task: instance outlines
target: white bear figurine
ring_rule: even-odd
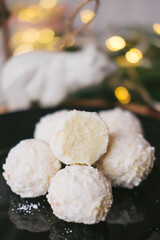
[[[1,81],[1,87],[5,97],[8,106],[10,110],[30,108],[31,102],[38,101],[41,106],[55,106],[64,100],[68,93],[73,92],[91,85],[100,83],[104,78],[106,76],[115,71],[116,67],[114,63],[107,59],[107,56],[98,51],[94,45],[89,46],[87,45],[81,50],[74,52],[57,52],[35,51],[12,57],[6,62],[2,70]]]

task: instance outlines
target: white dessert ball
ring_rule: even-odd
[[[10,151],[6,160],[6,162],[3,166],[4,171],[3,175],[7,183],[10,187],[12,191],[19,195],[23,198],[28,198],[40,196],[46,194],[49,188],[50,180],[56,173],[60,168],[61,166],[60,162],[54,157],[50,149],[48,144],[39,140],[33,139],[29,139],[27,140],[23,140]]]
[[[53,113],[45,115],[46,116],[41,117],[39,121],[35,126],[34,134],[34,138],[45,141],[49,143],[50,137],[52,136],[52,132],[55,131],[56,127],[57,122],[58,124],[59,119],[63,118],[63,116],[69,111],[65,110],[60,110],[62,111],[57,111]]]
[[[139,185],[142,180],[145,179],[151,170],[155,159],[154,154],[154,147],[151,147],[149,143],[145,140],[141,134],[125,131],[127,132],[118,131],[120,132],[115,132],[110,135],[110,141],[107,153],[96,163],[96,167],[104,173],[112,182],[115,186],[119,186],[127,188],[132,188]]]
[[[90,166],[85,166],[76,165],[72,166],[68,166],[60,171],[52,178],[47,197],[48,201],[52,208],[54,214],[59,218],[68,222],[72,222],[88,224],[94,224],[100,221],[104,221],[109,211],[112,204],[112,190],[110,181],[98,170]]]
[[[50,140],[50,147],[57,159],[61,161],[66,164],[84,164],[91,165],[97,161],[101,155],[103,155],[107,150],[109,132],[108,134],[108,128],[104,121],[99,117],[97,113],[93,113],[89,112],[73,110],[65,114],[64,118],[60,120],[56,127],[56,131],[54,131]]]
[[[99,113],[100,117],[105,121],[109,128],[109,132],[112,133],[110,132],[121,130],[137,132],[138,133],[143,134],[143,130],[141,124],[139,120],[134,114],[129,111],[120,109],[121,108],[114,108],[113,110],[109,110],[101,111]]]

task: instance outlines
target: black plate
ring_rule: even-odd
[[[32,199],[23,199],[12,193],[10,189],[6,184],[2,176],[2,165],[10,148],[16,144],[22,139],[31,138],[33,134],[34,126],[41,116],[45,114],[60,109],[36,109],[2,115],[0,117],[0,165],[1,169],[0,178],[0,240],[45,240],[49,239],[54,240],[123,240],[160,240],[160,122],[143,116],[138,116],[142,123],[144,130],[146,139],[156,148],[156,162],[151,174],[149,176],[140,186],[132,190],[118,189],[113,189],[114,203],[108,216],[105,222],[90,226],[81,224],[67,223],[60,220],[54,217],[50,208],[44,197]],[[99,109],[90,109],[92,108],[84,110],[96,111]]]

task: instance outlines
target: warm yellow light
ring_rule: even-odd
[[[85,9],[87,10],[83,10],[80,14],[81,21],[86,24],[91,21],[94,17],[95,16],[95,12],[91,10],[87,9],[89,10]]]
[[[114,36],[110,37],[110,38],[106,40],[106,45],[109,50],[114,51],[118,51],[122,49],[126,46],[126,42],[125,41],[122,37],[118,36]]]
[[[143,58],[143,54],[142,53],[139,49],[135,48],[130,49],[128,52],[126,52],[125,56],[128,62],[133,63],[133,64],[137,63]]]
[[[23,42],[29,43],[33,43],[37,41],[39,37],[40,33],[39,35],[39,30],[34,28],[30,28],[30,29],[25,30],[22,37]]]
[[[43,44],[45,44],[49,43],[53,40],[54,36],[54,31],[50,29],[44,29],[40,31],[39,37],[38,41]]]
[[[127,89],[125,87],[119,86],[121,87],[117,87],[115,90],[115,95],[117,99],[118,99],[120,103],[124,104],[128,104],[131,100],[131,96]]]
[[[160,34],[160,23],[155,23],[154,25],[153,23],[153,28],[154,32],[158,34],[159,36]]]
[[[22,43],[22,41],[23,31],[19,31],[17,32],[11,36],[9,43],[9,46],[12,48],[14,48]]]
[[[34,48],[32,44],[22,44],[20,45],[16,48],[15,49],[13,53],[14,57],[16,55],[18,55],[28,52],[33,51]]]
[[[56,45],[57,43],[60,39],[60,37],[54,37],[52,41],[44,45],[43,48],[47,50],[52,51],[56,50]]]
[[[46,9],[49,9],[55,7],[56,3],[57,5],[57,0],[41,0],[39,4],[40,4],[40,6]]]
[[[36,23],[42,20],[44,15],[41,7],[39,6],[34,5],[32,6],[31,6],[25,9],[22,9],[18,14],[18,16],[17,16],[20,21],[23,21],[32,23]]]

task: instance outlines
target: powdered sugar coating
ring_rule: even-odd
[[[39,140],[33,139],[23,140],[10,151],[6,160],[6,162],[3,166],[4,171],[3,175],[9,186],[11,187],[12,191],[19,195],[23,198],[27,198],[40,196],[46,194],[49,188],[50,180],[55,173],[60,169],[61,165],[59,161],[55,159],[50,149],[48,144]]]
[[[151,147],[149,143],[143,138],[143,136],[137,133],[129,132],[124,132],[120,131],[115,133],[115,132],[110,135],[110,141],[108,151],[96,164],[96,167],[104,173],[112,182],[115,186],[119,186],[128,188],[132,188],[139,185],[142,180],[145,179],[151,170],[155,159],[154,154],[154,147]]]
[[[75,166],[68,166],[64,169],[60,170],[51,180],[51,183],[48,192],[47,198],[52,208],[54,214],[59,218],[64,220],[68,222],[72,222],[88,224],[92,224],[97,223],[100,221],[104,221],[109,211],[112,204],[112,193],[111,184],[109,180],[99,171],[93,167],[87,166],[73,165]]]
[[[58,123],[55,130],[52,134],[52,138],[50,138],[50,147],[57,159],[60,159],[63,163],[68,164],[84,164],[91,165],[97,161],[101,155],[102,155],[107,151],[108,141],[108,128],[103,120],[99,117],[97,113],[73,110],[66,113],[64,117]]]
[[[134,114],[129,111],[120,109],[121,108],[114,108],[113,110],[109,110],[101,111],[99,113],[100,117],[105,121],[109,128],[109,132],[111,133],[112,132],[121,130],[137,132],[138,133],[143,134],[143,130],[141,124],[139,120]]]
[[[39,121],[35,126],[34,134],[34,138],[45,141],[49,143],[50,137],[52,136],[52,132],[55,131],[57,122],[59,121],[59,119],[63,118],[63,116],[69,111],[65,110],[60,110],[62,111],[57,111],[53,113],[45,115],[46,116],[41,117]]]

